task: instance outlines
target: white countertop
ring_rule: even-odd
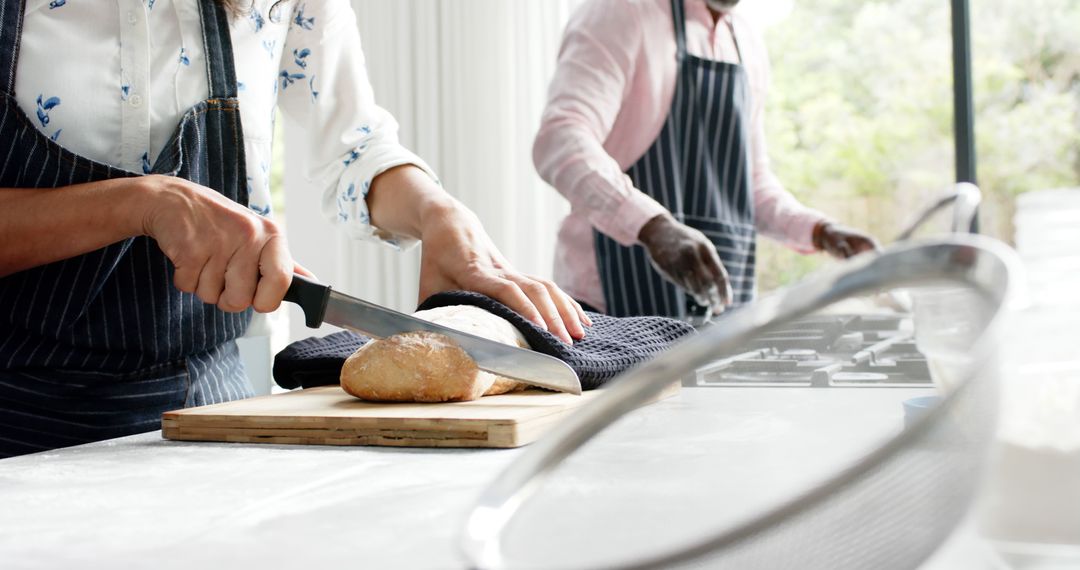
[[[448,450],[360,447],[353,448],[171,442],[154,433],[0,461],[0,565],[4,568],[128,568],[256,567],[463,568],[456,540],[463,518],[481,489],[522,450]],[[745,518],[821,477],[902,427],[902,400],[928,392],[914,389],[684,388],[681,395],[634,412],[583,449],[554,479],[551,488],[576,491],[582,503],[595,502],[591,520],[578,521],[581,532],[562,533],[571,544],[575,534],[588,539],[575,546],[600,559],[612,552],[625,552],[604,533],[648,530],[653,538],[643,551],[700,533],[702,520],[719,527]],[[965,528],[923,569],[994,568],[985,557],[987,550],[969,528]],[[542,532],[526,515],[522,533]],[[553,507],[549,500],[536,513]]]

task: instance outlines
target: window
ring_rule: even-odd
[[[778,177],[805,203],[822,210],[848,224],[869,230],[886,244],[916,215],[917,210],[955,181],[953,131],[950,5],[939,0],[896,0],[869,2],[846,0],[755,0],[742,6],[763,23],[774,72],[766,121],[771,155]],[[1015,196],[1026,191],[1080,184],[1080,35],[1080,2],[1073,0],[1038,0],[1030,3],[1005,0],[972,0],[971,14],[978,180],[983,193],[982,232],[1011,242]],[[760,246],[760,287],[763,292],[797,279],[827,261],[821,256],[803,257],[763,240]]]

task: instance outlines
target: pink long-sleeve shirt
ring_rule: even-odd
[[[555,280],[567,293],[602,310],[605,306],[593,246],[593,227],[626,246],[637,244],[639,231],[648,220],[666,211],[660,204],[633,186],[625,172],[646,153],[663,128],[674,96],[678,69],[670,0],[588,0],[575,12],[566,28],[545,112],[534,145],[534,161],[540,175],[571,202],[571,212],[560,225],[555,260]],[[815,224],[826,219],[822,213],[804,206],[784,188],[770,168],[764,132],[764,108],[769,80],[768,56],[761,36],[737,12],[726,15],[733,28],[722,19],[716,23],[703,0],[685,0],[687,49],[691,54],[718,61],[742,62],[748,73],[751,93],[751,155],[753,167],[752,188],[757,230],[803,253],[813,252],[812,233]],[[738,52],[730,29],[734,28]]]

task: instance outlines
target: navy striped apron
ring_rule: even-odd
[[[162,411],[252,396],[234,339],[242,335],[251,319],[250,312],[228,314],[172,287],[172,265],[151,238],[137,236],[86,254],[0,278],[0,458],[159,429]],[[244,151],[231,42],[226,13],[214,0],[200,0],[210,97],[187,111],[150,172],[181,177],[213,189],[237,203],[248,204]],[[66,150],[37,130],[13,97],[25,0],[0,0],[0,90],[0,188],[58,188],[75,184],[140,175],[93,161]]]
[[[644,155],[626,172],[635,186],[667,208],[677,220],[704,233],[713,242],[731,280],[735,305],[746,304],[754,299],[756,242],[751,184],[750,143],[750,99],[748,79],[742,65],[703,59],[686,52],[684,0],[671,0],[679,66],[678,76],[671,109],[661,133]],[[640,245],[627,247],[594,230],[595,249],[607,313],[614,316],[658,315],[679,318],[706,313],[685,291],[665,279],[652,267],[647,251]]]

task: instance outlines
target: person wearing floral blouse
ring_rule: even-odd
[[[348,235],[403,248],[422,241],[421,296],[454,288],[488,293],[568,342],[583,335],[587,317],[576,303],[551,282],[521,274],[495,248],[476,216],[444,190],[429,165],[398,143],[396,120],[376,104],[366,70],[354,13],[348,0],[115,0],[0,0],[0,81],[4,90],[0,139],[0,458],[156,429],[163,410],[243,398],[252,394],[233,341],[246,329],[252,313],[276,310],[295,272],[307,274],[291,257],[282,230],[272,219],[269,179],[275,107],[315,134],[307,147],[292,148],[323,192],[317,197],[327,218]]]

